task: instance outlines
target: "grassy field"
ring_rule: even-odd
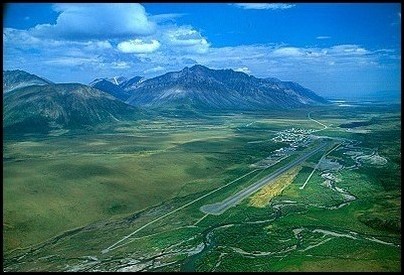
[[[37,243],[54,236],[63,231],[116,215],[131,213],[177,196],[200,191],[216,186],[223,177],[227,178],[226,169],[236,169],[240,162],[240,156],[232,156],[231,152],[223,152],[222,145],[229,140],[235,151],[240,143],[231,132],[202,130],[198,131],[176,132],[170,135],[160,135],[161,126],[157,125],[155,129],[141,130],[117,134],[113,136],[100,133],[80,136],[67,136],[16,142],[12,141],[5,141],[4,184],[4,199],[5,250]]]
[[[86,132],[76,133],[69,132],[59,136],[4,137],[3,227],[5,256],[3,262],[8,271],[93,270],[238,271],[399,271],[401,248],[397,246],[401,239],[400,133],[401,129],[399,110],[395,108],[362,106],[342,111],[338,107],[282,113],[206,114],[204,118],[163,117],[131,123],[127,122]],[[365,163],[354,169],[342,169],[331,172],[339,179],[334,183],[340,190],[326,185],[322,170],[315,171],[304,189],[300,189],[324,153],[315,154],[295,170],[262,189],[219,216],[206,215],[198,209],[204,205],[222,200],[267,175],[295,157],[294,155],[270,168],[256,171],[250,165],[267,157],[275,150],[290,144],[270,141],[278,131],[294,127],[319,130],[323,127],[306,118],[309,111],[313,117],[330,127],[315,133],[319,136],[341,137],[360,142],[358,151],[376,151],[387,160],[387,164],[376,166]],[[348,167],[356,163],[346,152],[353,149],[341,145],[341,149],[331,152],[327,158]],[[373,116],[376,123],[355,127],[367,132],[351,132],[339,125],[359,121],[371,120]],[[124,240],[105,255],[101,251],[145,225],[144,229]],[[247,176],[208,196],[204,195],[250,172]],[[356,199],[347,202],[347,192]]]

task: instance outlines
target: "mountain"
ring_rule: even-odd
[[[186,67],[182,70],[178,72],[172,72],[150,79],[140,82],[131,90],[132,95],[126,102],[135,106],[148,107],[187,106],[191,106],[198,109],[214,109],[218,110],[229,109],[248,109],[252,110],[257,109],[289,108],[328,103],[327,101],[310,90],[303,87],[296,83],[290,82],[285,82],[275,79],[262,79],[229,69],[223,70],[213,70],[200,65],[196,65],[190,68]]]
[[[145,80],[144,78],[139,76],[136,76],[122,83],[120,86],[121,87],[126,91],[132,90],[135,89],[138,84]]]
[[[98,89],[111,95],[122,101],[124,101],[128,99],[131,95],[131,93],[129,93],[119,86],[106,79],[97,79],[90,83],[91,88],[92,87]]]
[[[7,71],[3,71],[3,93],[7,93],[15,89],[35,85],[44,85],[51,84],[52,82],[39,77],[21,70],[13,70],[9,71],[5,70]]]
[[[116,85],[120,85],[128,80],[126,77],[121,76],[117,76],[116,77],[112,77],[112,78],[108,80]]]
[[[68,128],[69,129],[95,125],[99,123],[114,121],[133,118],[137,113],[135,108],[122,102],[108,94],[94,88],[80,84],[49,84],[45,85],[40,85],[28,86],[16,89],[3,95],[3,123],[4,131],[16,132],[46,132],[53,129]]]
[[[273,82],[278,83],[282,82],[282,81],[276,78],[272,77],[269,77],[264,79],[270,82]]]
[[[145,78],[139,77],[141,76],[137,76],[130,79],[129,80],[123,77],[104,78],[96,79],[89,84],[92,87],[96,88],[109,94],[121,100],[121,101],[125,101],[132,95],[131,90],[135,89],[137,84],[141,82]]]
[[[186,67],[182,71],[168,73],[151,79],[136,77],[127,80],[123,78],[103,79],[97,79],[91,83],[92,87],[81,84],[55,84],[39,77],[20,70],[12,71],[3,71],[3,124],[5,131],[42,131],[46,132],[53,129],[68,128],[77,128],[126,119],[136,119],[140,113],[138,107],[155,109],[153,112],[163,109],[175,111],[174,115],[181,111],[185,114],[199,116],[206,110],[232,110],[281,109],[328,103],[323,98],[317,95],[312,91],[293,82],[286,82],[271,78],[263,79],[231,70],[213,70],[200,65],[196,65],[190,68]]]

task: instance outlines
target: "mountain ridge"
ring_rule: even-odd
[[[52,84],[53,82],[22,70],[3,70],[3,94],[10,92],[13,90],[24,87],[35,85],[43,85]]]
[[[142,80],[145,78],[138,76],[136,76],[129,79],[122,77],[103,78],[99,78],[95,79],[89,83],[89,86],[96,88],[109,94],[121,100],[122,101],[126,101],[131,95],[131,90]]]
[[[325,104],[327,101],[310,90],[301,86],[296,83],[260,78],[230,69],[214,70],[201,65],[196,65],[174,72],[169,72],[154,78],[148,79],[138,84],[135,89],[131,89],[132,95],[125,102],[132,105],[140,107],[159,107],[167,105],[190,104],[197,108],[222,109],[261,109],[302,107],[308,105]]]
[[[147,109],[153,112],[169,110],[190,115],[201,115],[204,111],[249,110],[268,110],[296,108],[327,103],[327,101],[310,90],[294,82],[286,82],[272,78],[260,78],[230,69],[214,70],[201,65],[195,65],[175,72],[171,72],[149,79],[138,76],[129,79],[121,77],[107,78],[100,78],[93,81],[90,86],[78,83],[54,83],[21,70],[3,71],[3,123],[5,128],[21,131],[32,130],[47,130],[57,128],[73,128],[90,126],[105,122],[118,121],[122,119],[136,119],[136,115]]]

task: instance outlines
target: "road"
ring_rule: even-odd
[[[304,188],[311,178],[316,170],[317,170],[323,159],[333,151],[338,148],[341,144],[339,144],[331,150],[327,152],[324,153],[324,154],[320,159],[316,165],[313,169],[304,183],[301,187],[299,187],[300,190],[304,189]]]
[[[324,130],[328,128],[328,126],[310,117],[312,116],[310,116],[312,112],[313,111],[309,112],[307,116],[308,116],[308,120],[309,119],[324,127],[325,128],[318,130],[313,131],[316,132]]]
[[[323,142],[315,149],[301,156],[282,167],[275,171],[269,175],[253,184],[233,195],[229,197],[221,202],[212,204],[205,205],[200,208],[201,211],[208,214],[219,215],[226,211],[228,208],[232,207],[247,197],[254,193],[265,185],[270,181],[274,179],[293,167],[301,163],[325,147],[330,144]]]

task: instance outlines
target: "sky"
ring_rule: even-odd
[[[137,76],[152,77],[198,64],[214,69],[231,69],[262,78],[273,77],[286,81],[294,81],[323,96],[346,96],[386,90],[401,90],[401,4],[395,3],[382,4],[378,3],[300,3],[296,4],[280,3],[233,4],[199,3],[158,3],[132,4],[99,3],[31,4],[15,3],[5,5],[3,21],[3,70],[21,69],[56,82],[77,82],[87,84],[96,78],[119,76],[132,77]]]

